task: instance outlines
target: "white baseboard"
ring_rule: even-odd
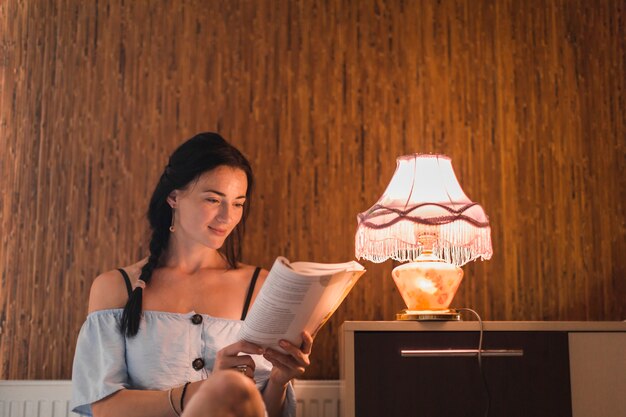
[[[0,385],[0,417],[73,417],[78,415],[70,412],[69,405],[71,394],[71,381],[67,380],[57,381],[35,380],[1,380]],[[297,400],[297,417],[339,417],[339,380],[295,380],[294,384]]]

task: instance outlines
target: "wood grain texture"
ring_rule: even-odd
[[[175,146],[198,131],[217,130],[243,150],[254,166],[258,181],[246,241],[245,262],[269,267],[278,254],[293,260],[337,262],[353,258],[356,214],[369,208],[383,191],[394,170],[396,156],[414,152],[448,154],[467,194],[484,207],[492,222],[493,259],[465,266],[465,279],[453,305],[472,307],[488,320],[626,320],[626,254],[625,161],[626,13],[623,1],[545,0],[352,1],[348,0],[169,2],[102,0],[96,2],[8,0],[0,3],[0,269],[0,379],[69,379],[76,335],[85,317],[89,286],[97,273],[136,261],[146,253],[146,209],[150,191]],[[389,320],[404,306],[390,277],[392,262],[368,265],[366,274],[317,338],[308,378],[338,378],[337,332],[343,320]]]

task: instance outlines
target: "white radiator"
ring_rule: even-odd
[[[31,381],[3,380],[0,384],[0,417],[73,417],[79,415],[69,412],[69,402],[71,395],[71,381],[41,381],[35,380]],[[297,417],[339,417],[339,380],[298,380],[293,382],[297,398]]]
[[[69,402],[71,395],[71,381],[22,380],[6,380],[0,382],[0,417],[60,417],[79,416],[69,412]]]
[[[293,383],[297,400],[297,406],[296,413],[297,417],[339,417],[340,413],[340,386],[338,380],[297,380]]]

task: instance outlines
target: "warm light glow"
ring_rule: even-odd
[[[414,154],[398,157],[396,171],[380,199],[368,210],[358,215],[358,226],[355,238],[355,252],[358,259],[364,258],[374,262],[383,262],[390,258],[403,262],[411,262],[394,268],[392,275],[397,287],[409,310],[447,311],[463,278],[463,272],[459,267],[472,260],[492,258],[492,250],[489,220],[482,207],[468,198],[458,182],[449,156]]]
[[[471,201],[464,193],[456,177],[450,160],[447,156],[414,154],[397,158],[396,170],[387,188],[375,205],[365,212],[359,214],[357,232],[355,238],[355,250],[357,258],[363,258],[375,262],[382,262],[390,258],[403,262],[415,260],[422,252],[418,240],[422,235],[431,235],[435,237],[433,252],[437,257],[459,266],[476,259],[491,259],[492,253],[489,220],[481,206]]]
[[[461,206],[472,203],[463,191],[454,173],[450,158],[438,155],[418,155],[419,159],[412,155],[398,157],[396,171],[383,195],[379,200],[379,204],[395,207],[404,207],[426,202]],[[431,207],[422,214],[439,214]]]
[[[393,278],[399,291],[409,310],[444,310],[448,309],[464,276],[462,269],[441,261],[426,260],[404,264],[395,268],[392,273]]]
[[[418,276],[414,278],[414,287],[423,292],[425,292],[431,295],[433,295],[437,290],[437,288],[434,282],[422,276]]]

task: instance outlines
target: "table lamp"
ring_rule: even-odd
[[[357,259],[365,259],[379,263],[391,258],[401,262],[408,262],[393,269],[392,276],[407,308],[395,316],[399,320],[460,320],[460,314],[455,310],[449,308],[463,277],[463,271],[460,267],[471,260],[492,258],[492,248],[489,221],[482,207],[468,198],[463,191],[455,175],[450,158],[444,155],[414,154],[398,157],[395,173],[382,196],[370,209],[358,215],[358,225],[355,238],[355,251]]]

